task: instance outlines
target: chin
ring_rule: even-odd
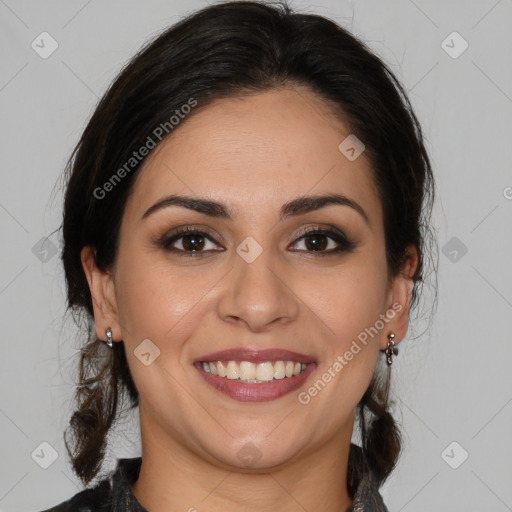
[[[248,437],[243,441],[235,440],[231,443],[226,445],[225,443],[212,447],[211,453],[214,458],[223,465],[227,466],[231,471],[234,468],[239,471],[256,472],[259,470],[263,473],[272,468],[285,464],[297,455],[299,443],[289,438],[287,439],[289,446],[284,445],[282,440],[278,439],[270,440],[267,435],[260,438]]]

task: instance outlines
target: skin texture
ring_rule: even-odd
[[[112,327],[114,341],[124,340],[130,368],[139,393],[143,459],[140,475],[132,490],[142,505],[153,512],[173,510],[225,511],[318,510],[338,512],[352,504],[345,483],[355,408],[370,382],[380,350],[386,349],[388,333],[394,332],[396,344],[406,335],[409,298],[417,259],[412,246],[401,276],[391,279],[386,266],[382,207],[374,185],[370,164],[364,153],[352,163],[337,148],[350,131],[334,117],[325,103],[307,89],[287,87],[240,98],[219,100],[190,116],[149,156],[137,178],[123,216],[119,249],[113,270],[104,273],[95,268],[93,247],[84,247],[81,257],[93,298],[97,335],[105,340],[105,329]],[[214,351],[237,347],[260,349],[282,348],[314,356],[319,365],[300,389],[274,401],[245,403],[229,398],[206,383],[191,362]],[[350,346],[359,333],[376,322],[395,303],[403,308],[306,406],[298,402],[297,393],[308,389]],[[179,256],[159,246],[158,240],[184,224],[209,231],[214,241],[206,241],[205,256]],[[224,203],[233,212],[233,220],[218,219],[178,206],[163,208],[142,219],[148,208],[171,193],[206,198]],[[320,195],[340,193],[359,203],[369,220],[349,206],[333,205],[279,221],[280,206],[302,195]],[[300,228],[330,228],[340,228],[356,246],[350,251],[321,256],[301,236]],[[149,366],[142,365],[133,352],[144,339],[149,339],[160,349],[160,356]],[[256,260],[249,264],[236,253],[236,247],[249,235],[264,249]],[[250,469],[236,455],[250,441],[262,456]],[[319,238],[328,243],[327,251],[339,245],[331,238]],[[183,250],[183,238],[172,245]]]

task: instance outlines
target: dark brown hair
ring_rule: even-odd
[[[85,245],[96,247],[96,265],[104,271],[112,267],[117,250],[120,224],[127,199],[143,159],[113,183],[112,177],[155,132],[156,127],[165,125],[172,136],[169,119],[193,98],[201,108],[217,99],[261,92],[286,85],[300,85],[317,94],[366,146],[383,207],[387,264],[391,276],[397,276],[407,256],[405,250],[409,243],[417,247],[419,260],[414,279],[411,307],[416,304],[423,276],[434,188],[433,176],[421,129],[404,90],[387,66],[360,41],[336,23],[321,16],[294,12],[286,4],[237,1],[212,5],[194,13],[166,30],[140,50],[123,69],[99,102],[67,165],[62,258],[66,276],[68,308],[91,321],[93,313],[90,291],[81,265],[80,252]],[[131,408],[137,406],[138,394],[128,367],[123,343],[116,343],[106,356],[104,343],[89,329],[87,339],[81,351],[76,397],[78,407],[72,416],[65,438],[74,471],[87,484],[98,474],[104,460],[107,435],[119,416],[122,398],[127,398]],[[389,410],[382,383],[376,375],[358,405],[362,450],[359,456],[351,451],[348,472],[348,490],[353,493],[362,472],[371,468],[380,485],[395,467],[401,448],[400,432]],[[108,187],[108,199],[101,198],[107,181],[114,185]]]

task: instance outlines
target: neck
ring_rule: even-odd
[[[284,509],[290,512],[302,512],[306,510],[321,510],[325,512],[344,512],[352,503],[346,484],[349,447],[352,431],[327,441],[310,452],[278,466],[254,472],[210,462],[188,447],[185,442],[178,442],[152,426],[150,431],[141,416],[142,452],[142,463],[138,479],[132,486],[133,494],[142,506],[152,512],[166,512],[171,509],[192,512],[207,510],[214,512],[231,512],[243,510],[249,512],[267,512]]]

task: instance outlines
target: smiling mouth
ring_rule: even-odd
[[[216,361],[197,361],[194,365],[206,382],[214,389],[226,395],[232,399],[243,402],[268,402],[285,396],[302,387],[317,367],[316,362],[301,362],[286,360],[253,362],[241,360],[218,360]]]
[[[223,378],[253,384],[270,382],[293,377],[298,375],[306,370],[308,364],[287,360],[269,361],[257,363],[246,361],[229,360],[227,361],[206,361],[198,362],[205,372]]]

